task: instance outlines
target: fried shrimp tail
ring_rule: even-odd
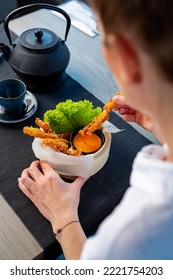
[[[35,122],[38,127],[42,128],[42,130],[46,133],[52,133],[52,131],[48,122],[45,122],[38,118],[36,118]]]
[[[82,151],[79,149],[74,149],[71,147],[67,150],[67,154],[70,155],[74,156],[78,156],[82,155]]]
[[[90,135],[96,130],[100,128],[105,121],[109,119],[109,114],[111,110],[115,110],[116,109],[118,105],[114,102],[113,97],[108,103],[107,102],[103,108],[103,112],[98,115],[94,120],[78,132],[83,136],[87,135]],[[122,95],[119,91],[116,95]]]

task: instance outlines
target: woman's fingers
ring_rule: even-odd
[[[56,174],[56,180],[60,180],[58,179],[62,180],[58,173],[47,163],[43,161],[40,161],[40,165],[43,173],[47,178],[48,174],[49,174],[54,177]]]
[[[129,122],[136,122],[136,113],[138,113],[134,109],[129,107],[125,102],[125,100],[123,96],[116,96],[112,98],[114,99],[113,100],[117,103],[118,106],[116,110],[117,110],[122,117],[124,121]]]
[[[31,198],[31,194],[35,194],[39,192],[40,190],[40,183],[42,182],[41,178],[42,179],[44,175],[42,173],[38,168],[39,166],[39,161],[36,161],[32,163],[29,168],[24,169],[21,175],[21,176],[18,181],[19,181],[19,186],[22,191],[30,198]]]
[[[24,194],[29,198],[31,198],[31,193],[29,189],[30,188],[27,188],[25,184],[22,183],[22,181],[21,177],[19,178],[18,179],[18,183],[19,187]]]
[[[27,188],[31,188],[34,182],[32,178],[30,177],[29,172],[29,168],[25,169],[24,169],[21,175],[21,179],[20,177],[21,181],[21,183],[27,187]]]
[[[132,111],[134,112],[135,110],[127,105],[125,100],[124,96],[123,96],[117,95],[119,96],[114,96],[113,98],[114,102],[118,105],[116,110],[118,110],[118,111],[122,109]]]
[[[40,164],[40,162],[38,161],[34,161],[34,163],[33,161],[28,169],[28,172],[29,174],[35,181],[41,179],[42,175],[43,176],[42,172],[39,170]]]
[[[118,104],[120,106],[127,106],[127,104],[125,102],[124,96],[117,95],[116,97],[116,94],[113,98],[114,102]]]
[[[127,122],[136,122],[136,118],[135,114],[122,114],[122,119]]]
[[[45,173],[52,171],[53,169],[49,164],[43,161],[40,161],[40,165],[44,174]]]
[[[118,108],[120,109],[118,110],[121,115],[130,114],[134,114],[136,111],[128,107],[120,107],[122,108]]]
[[[88,178],[81,177],[77,177],[73,183],[71,184],[76,186],[74,187],[80,189],[81,189],[81,188],[88,179]]]

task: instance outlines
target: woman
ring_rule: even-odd
[[[155,134],[159,140],[167,144],[163,146],[151,145],[139,152],[134,162],[130,181],[131,185],[120,204],[100,226],[96,235],[87,240],[78,220],[78,209],[80,190],[86,179],[78,177],[72,184],[64,182],[53,170],[50,166],[43,162],[33,162],[29,168],[24,170],[19,181],[19,187],[27,195],[40,211],[50,222],[57,239],[61,245],[66,258],[67,259],[173,259],[173,146],[173,112],[172,108],[173,100],[173,39],[172,35],[173,23],[173,2],[169,0],[144,0],[131,0],[126,1],[116,0],[92,0],[91,3],[96,13],[100,30],[102,35],[102,43],[105,59],[118,83],[120,89],[124,94],[124,98],[115,96],[115,101],[119,103],[118,110],[126,121],[135,121]],[[43,173],[37,168],[41,165]]]

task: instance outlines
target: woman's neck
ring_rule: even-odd
[[[168,145],[169,151],[167,158],[168,161],[173,161],[173,116],[173,105],[172,107],[173,101],[173,88],[170,92],[167,88],[167,91],[164,91],[163,94],[162,100],[156,104],[155,104],[153,113],[154,115],[154,117],[159,127],[160,133],[162,135],[165,142]],[[157,109],[160,108],[159,110]]]

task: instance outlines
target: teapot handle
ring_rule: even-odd
[[[11,20],[18,15],[22,16],[20,15],[26,14],[30,12],[32,12],[39,9],[46,9],[53,10],[57,12],[58,12],[64,16],[67,22],[66,30],[65,33],[65,37],[64,42],[66,41],[69,31],[71,24],[71,20],[68,14],[62,9],[54,5],[43,3],[39,4],[32,4],[20,7],[21,8],[16,9],[7,15],[4,22],[4,28],[10,43],[13,46],[12,41],[8,25],[10,20]]]

